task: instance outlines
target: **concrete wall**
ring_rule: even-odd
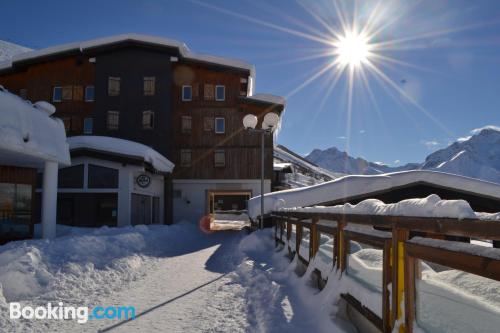
[[[209,180],[191,179],[173,179],[173,186],[174,195],[173,202],[173,219],[174,223],[182,221],[188,221],[194,223],[198,223],[202,217],[206,215],[208,206],[207,199],[208,191],[213,190],[229,190],[242,191],[246,190],[250,191],[252,196],[260,195],[260,180],[250,179],[238,179],[234,180],[214,179]],[[264,193],[270,192],[271,186],[271,179],[265,179]]]

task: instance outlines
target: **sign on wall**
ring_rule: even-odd
[[[145,188],[149,186],[151,182],[151,177],[145,174],[141,174],[136,177],[136,181],[137,185],[143,188]]]

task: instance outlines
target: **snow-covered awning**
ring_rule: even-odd
[[[176,40],[153,36],[137,34],[123,34],[101,38],[80,42],[76,42],[64,44],[14,55],[11,60],[0,64],[0,70],[8,69],[17,63],[30,60],[52,56],[69,52],[80,52],[84,53],[93,49],[100,47],[109,46],[126,42],[134,42],[156,46],[164,47],[177,48],[181,56],[190,60],[225,66],[249,71],[251,77],[255,77],[255,70],[254,66],[242,60],[225,58],[209,55],[198,54],[191,52],[185,43]]]
[[[500,199],[500,184],[480,180],[457,175],[432,171],[415,170],[377,175],[352,175],[343,177],[327,182],[307,187],[264,194],[265,213],[284,208],[313,206],[348,198],[377,193],[395,188],[400,188],[411,184],[424,183],[490,198]],[[260,215],[260,195],[249,200],[248,206],[249,216],[253,219]]]
[[[38,102],[34,105],[9,92],[0,85],[0,164],[9,165],[31,167],[41,167],[44,161],[53,161],[65,165],[71,164],[64,126],[61,120],[56,118],[51,117],[55,109],[52,105],[46,102]]]
[[[67,139],[70,151],[74,151],[80,149],[104,153],[110,155],[118,155],[141,160],[151,165],[156,170],[160,172],[173,172],[174,164],[155,150],[143,144],[128,140],[111,137],[99,136],[74,136]]]

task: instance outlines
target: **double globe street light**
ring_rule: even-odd
[[[278,125],[279,121],[279,116],[273,112],[269,112],[264,116],[261,129],[256,128],[258,121],[258,117],[252,114],[247,114],[243,119],[243,125],[245,129],[251,132],[256,132],[261,134],[261,188],[260,195],[261,204],[260,225],[260,229],[264,228],[264,176],[265,162],[264,164],[265,154],[264,155],[265,148],[264,143],[266,134],[271,134],[275,130]]]

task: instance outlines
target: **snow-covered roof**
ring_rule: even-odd
[[[273,170],[276,171],[280,171],[284,169],[292,167],[292,163],[284,163],[274,162],[273,166]]]
[[[87,149],[112,154],[117,154],[139,159],[141,159],[145,162],[151,164],[153,168],[161,172],[173,172],[174,164],[155,150],[143,144],[128,140],[111,137],[99,136],[74,136],[67,139],[70,150],[83,149]]]
[[[264,194],[264,208],[266,213],[283,208],[300,207],[316,205],[346,198],[354,197],[366,194],[375,193],[416,183],[427,183],[446,188],[450,188],[469,193],[475,193],[481,196],[500,199],[500,184],[493,183],[457,175],[432,171],[413,170],[379,175],[352,175],[343,177],[327,182],[307,187]],[[248,200],[249,216],[253,219],[260,215],[260,196]]]
[[[22,53],[14,55],[10,61],[0,63],[0,70],[10,68],[18,62],[37,59],[37,58],[51,56],[72,51],[84,52],[99,47],[128,42],[135,42],[159,46],[177,48],[182,57],[193,60],[203,62],[221,65],[250,71],[250,76],[255,77],[255,70],[254,66],[242,60],[225,58],[209,55],[198,54],[191,52],[185,43],[175,40],[161,37],[138,34],[130,33],[132,34],[123,34],[101,38],[86,41],[63,44],[37,50]]]
[[[269,103],[274,104],[282,105],[284,108],[286,105],[286,101],[284,97],[279,96],[270,94],[258,93],[245,98],[252,100]]]
[[[56,118],[51,117],[55,107],[45,102],[38,102],[34,105],[9,92],[0,85],[0,164],[24,166],[39,167],[43,165],[43,161],[54,161],[66,165],[71,164],[64,126],[61,120]]]

